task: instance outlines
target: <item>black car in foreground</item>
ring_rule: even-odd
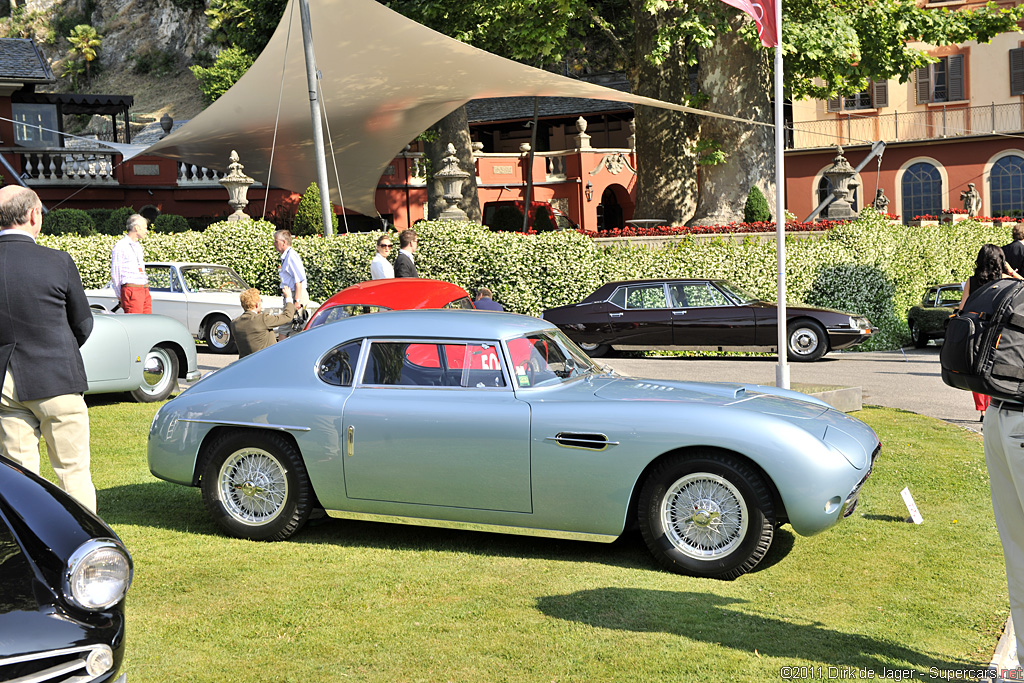
[[[591,356],[602,356],[610,350],[639,350],[662,349],[687,350],[775,351],[778,341],[776,304],[759,300],[724,280],[691,279],[608,282],[579,303],[550,309],[543,313],[543,318],[555,324]],[[848,348],[867,340],[876,331],[865,317],[833,310],[801,306],[787,306],[787,353],[790,360],[800,362],[818,360],[829,351]]]
[[[124,598],[133,577],[132,559],[119,538],[105,523],[52,484],[0,456],[0,681],[97,682],[116,680],[125,648]]]

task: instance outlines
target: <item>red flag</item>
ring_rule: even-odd
[[[765,47],[774,47],[781,43],[780,27],[776,25],[776,0],[722,0],[722,2],[739,9],[751,16],[754,20],[757,27],[760,40]]]

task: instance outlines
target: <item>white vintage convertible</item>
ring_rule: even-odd
[[[238,294],[250,287],[231,267],[212,264],[180,262],[153,262],[145,264],[152,298],[153,313],[168,316],[183,323],[195,339],[206,342],[209,351],[217,353],[233,353],[236,349],[229,321],[243,313]],[[119,301],[110,285],[105,288],[85,291],[91,306],[96,309],[115,313],[120,311]],[[261,296],[264,312],[280,313],[284,305],[282,296]],[[278,333],[287,334],[291,332],[291,325],[285,325]],[[310,313],[317,308],[312,303],[308,309]]]

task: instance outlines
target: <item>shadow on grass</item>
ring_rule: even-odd
[[[600,628],[645,633],[664,633],[748,653],[794,661],[808,661],[842,670],[872,671],[856,677],[860,678],[893,679],[893,670],[918,669],[916,678],[931,679],[928,671],[932,666],[944,671],[980,668],[976,663],[964,661],[943,661],[935,656],[884,640],[832,630],[820,622],[795,623],[748,614],[728,608],[748,601],[707,592],[674,592],[635,588],[599,588],[567,594],[541,597],[536,601],[539,611],[550,617]],[[840,678],[839,672],[829,678]],[[823,668],[821,678],[828,672]]]
[[[341,547],[395,549],[411,551],[448,551],[485,556],[595,563],[625,568],[659,569],[638,530],[629,530],[611,544],[410,525],[325,518],[305,525],[288,543],[323,544]],[[103,519],[110,525],[133,525],[213,536],[224,536],[206,512],[199,489],[158,481],[107,488],[98,491],[98,508]],[[793,532],[777,528],[773,544],[755,572],[775,565],[789,554],[795,542]]]

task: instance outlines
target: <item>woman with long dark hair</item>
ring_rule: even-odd
[[[1006,264],[1004,253],[1001,247],[990,243],[982,245],[977,256],[974,274],[965,282],[963,293],[959,307],[962,311],[972,291],[976,291],[991,282],[1004,278],[1022,279],[1020,275]],[[980,412],[979,420],[983,421],[985,412],[991,402],[989,396],[972,392],[976,409]]]

